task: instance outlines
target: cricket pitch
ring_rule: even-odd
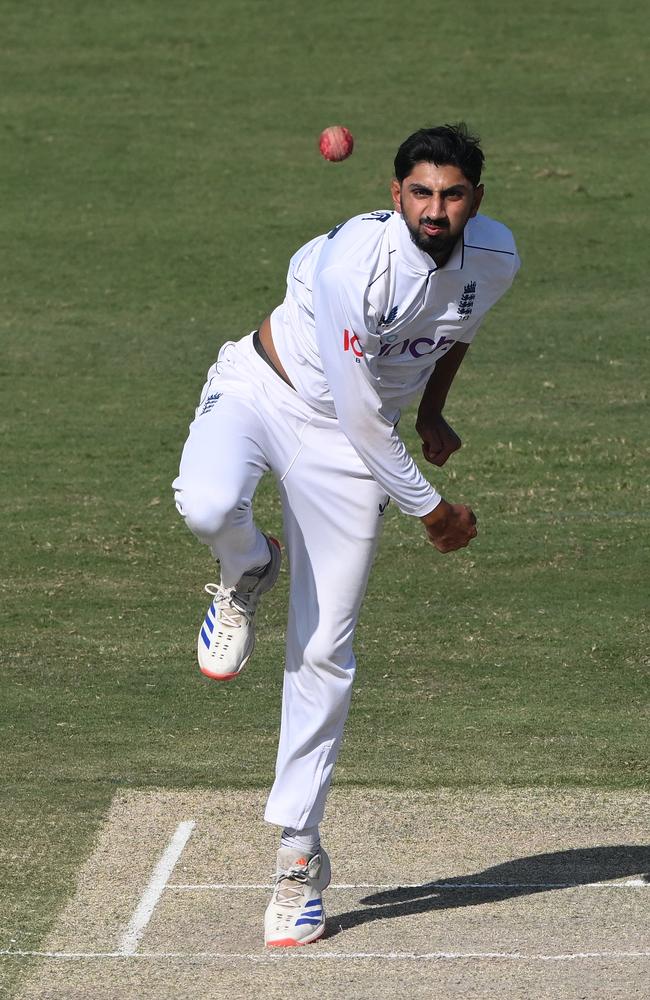
[[[317,995],[321,1000],[403,998],[494,1000],[581,1000],[645,999],[650,969],[650,795],[641,793],[545,789],[439,790],[423,792],[334,788],[321,832],[333,864],[333,883],[326,893],[327,931],[323,940],[300,949],[264,950],[261,931],[279,832],[262,821],[264,793],[245,791],[127,791],[116,796],[93,853],[80,872],[77,889],[40,953],[2,952],[2,960],[29,963],[16,995],[21,1000],[166,1000],[188,997],[281,1000]]]

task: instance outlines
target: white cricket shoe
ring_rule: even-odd
[[[241,673],[252,653],[255,643],[254,617],[261,595],[270,590],[277,581],[281,562],[281,551],[279,542],[270,536],[265,536],[270,550],[270,560],[260,573],[248,573],[242,576],[234,588],[229,589],[216,584],[207,584],[204,589],[214,598],[207,612],[198,636],[198,659],[201,672],[212,679],[229,680]]]
[[[274,891],[265,913],[265,946],[270,947],[287,947],[304,945],[315,941],[323,935],[325,928],[325,916],[322,899],[322,891],[329,885],[331,878],[331,867],[328,855],[321,846],[318,853],[308,858],[293,848],[281,848],[278,852]]]

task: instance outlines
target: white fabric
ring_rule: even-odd
[[[265,469],[271,469],[279,482],[284,518],[284,539],[291,571],[290,603],[281,729],[275,782],[266,808],[267,821],[298,830],[319,824],[348,711],[355,668],[352,639],[375,551],[387,495],[375,482],[333,417],[317,414],[257,356],[249,336],[236,344],[226,343],[210,373],[182,455],[179,475],[173,484],[178,508],[189,526],[221,561],[223,585],[232,586],[243,572],[260,563],[259,539],[265,540],[254,524],[251,504],[255,487]],[[248,669],[263,669],[263,664],[254,664]]]
[[[281,836],[280,847],[300,852],[309,858],[317,853],[320,847],[320,833],[319,826],[315,826],[300,830],[296,830],[292,828],[284,828]]]
[[[341,428],[376,480],[405,513],[420,516],[430,512],[441,498],[421,473],[394,428],[402,408],[421,394],[437,362],[456,341],[470,343],[485,313],[508,289],[520,264],[513,238],[506,226],[480,215],[468,222],[465,233],[445,267],[438,270],[431,257],[414,246],[401,214],[382,210],[354,218],[301,248],[290,261],[285,301],[270,316],[275,348],[298,394],[315,410],[338,419]]]

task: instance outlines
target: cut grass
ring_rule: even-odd
[[[176,516],[169,487],[205,371],[223,340],[247,333],[282,296],[288,255],[308,238],[352,214],[386,205],[391,159],[401,138],[426,122],[464,118],[482,133],[487,154],[485,210],[514,228],[525,265],[511,293],[489,317],[458,378],[448,410],[466,445],[433,479],[450,498],[474,504],[481,532],[471,549],[443,559],[423,544],[419,525],[391,509],[358,633],[359,675],[337,781],[370,785],[573,784],[637,789],[647,783],[647,643],[644,620],[647,567],[647,397],[644,287],[647,226],[637,199],[645,176],[637,135],[648,104],[641,73],[640,4],[478,3],[437,7],[433,37],[431,6],[419,1],[397,19],[387,2],[354,8],[340,0],[298,17],[290,4],[195,3],[188,11],[160,1],[50,8],[7,1],[0,89],[5,128],[0,192],[8,253],[0,276],[3,410],[3,756],[5,781],[1,828],[7,874],[0,923],[4,941],[33,948],[72,884],[73,874],[114,791],[124,785],[267,787],[273,775],[288,578],[263,606],[259,646],[249,674],[234,686],[211,685],[197,676],[193,648],[212,562]],[[337,120],[357,136],[355,155],[343,165],[325,164],[314,150],[319,129]],[[280,508],[273,483],[263,483],[256,504],[265,527],[281,534]],[[401,424],[411,449],[419,448],[407,414]]]

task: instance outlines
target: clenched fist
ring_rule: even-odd
[[[440,552],[445,553],[467,546],[472,539],[477,536],[476,517],[469,506],[462,504],[451,504],[443,499],[431,513],[422,517],[428,539]]]

